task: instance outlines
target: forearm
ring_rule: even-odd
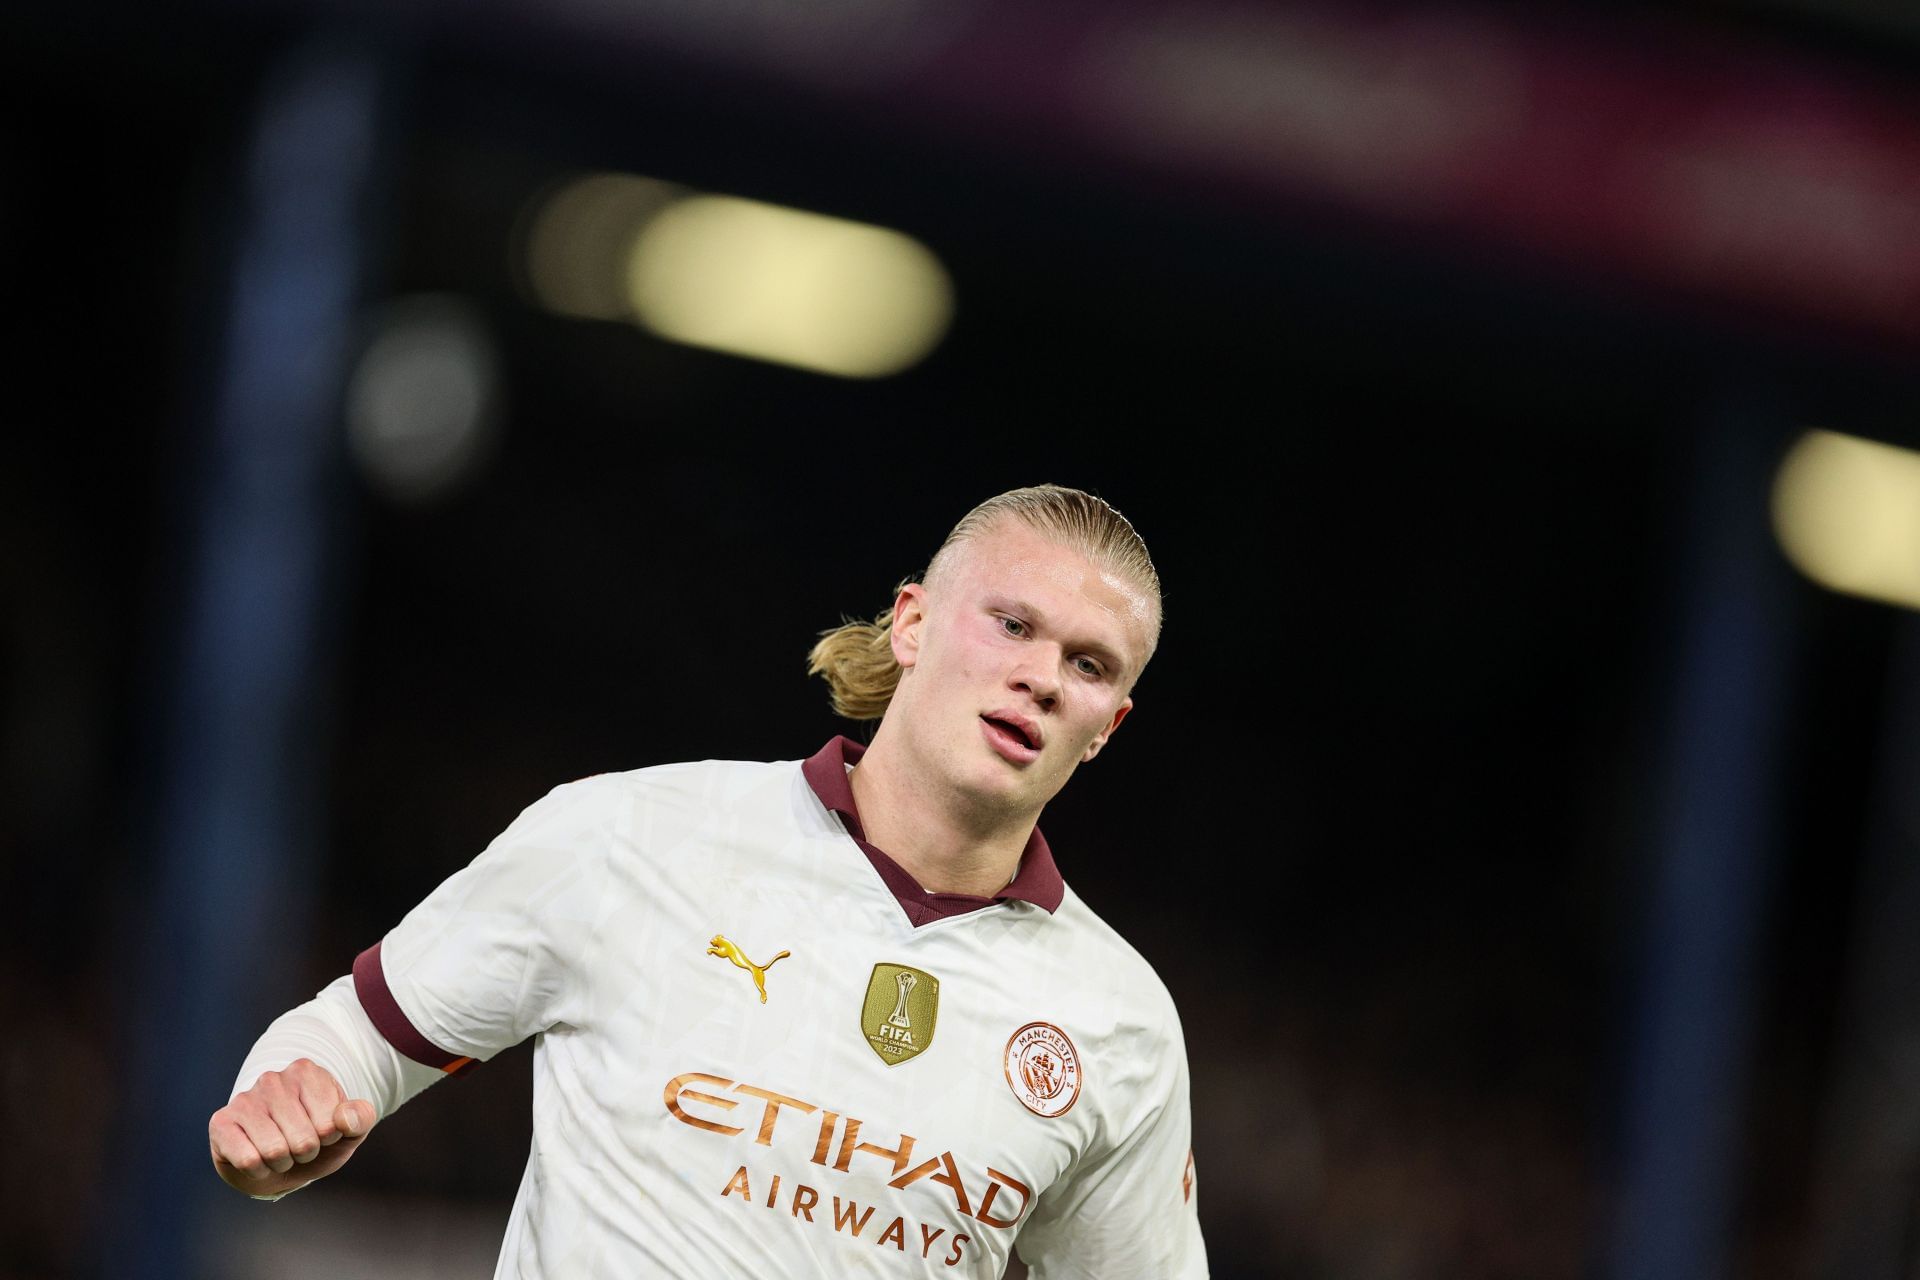
[[[252,1048],[238,1073],[231,1097],[251,1088],[264,1072],[282,1070],[296,1059],[307,1058],[331,1072],[347,1097],[371,1101],[381,1119],[443,1076],[443,1072],[408,1059],[391,1046],[372,1023],[355,994],[351,976],[342,976],[309,1001],[275,1018]]]

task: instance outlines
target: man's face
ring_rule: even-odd
[[[1037,813],[1081,763],[1093,759],[1132,707],[1130,690],[1149,653],[1155,606],[1140,588],[1010,518],[955,549],[960,553],[930,585],[909,585],[896,602],[891,644],[904,673],[887,718],[899,721],[917,756],[946,783],[990,810]]]

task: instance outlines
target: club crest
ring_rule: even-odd
[[[1050,1118],[1062,1115],[1072,1107],[1079,1096],[1082,1080],[1081,1062],[1072,1041],[1058,1028],[1046,1022],[1033,1022],[1019,1028],[1009,1039],[1005,1053],[1004,1071],[1009,1086],[1017,1099],[1035,1114]]]
[[[923,1053],[931,1043],[937,1023],[939,980],[924,971],[897,964],[879,963],[874,966],[863,1004],[861,1028],[869,1045],[887,1066],[897,1065]]]

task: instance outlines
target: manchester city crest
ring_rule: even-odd
[[[939,980],[924,971],[897,964],[875,964],[864,1001],[861,1024],[867,1043],[887,1066],[897,1065],[918,1055],[931,1044],[937,1020]]]
[[[1076,1047],[1063,1030],[1047,1022],[1030,1022],[1014,1032],[1006,1045],[1004,1069],[1008,1084],[1015,1096],[1027,1109],[1040,1116],[1051,1118],[1065,1114],[1076,1102],[1082,1087],[1082,1066]]]

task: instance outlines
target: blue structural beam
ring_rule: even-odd
[[[319,684],[330,627],[327,586],[344,493],[338,424],[340,392],[365,271],[369,197],[379,143],[383,76],[364,52],[312,44],[268,69],[245,160],[211,405],[187,478],[181,591],[152,741],[155,796],[141,969],[128,975],[135,1037],[125,1077],[124,1182],[110,1203],[99,1273],[153,1280],[197,1280],[214,1272],[199,1252],[217,1198],[237,1196],[214,1178],[207,1153],[207,1116],[224,1102],[240,1057],[274,1001],[283,1004],[305,943],[312,906],[304,894],[316,851],[318,769],[325,748]]]
[[[1767,498],[1781,438],[1773,405],[1729,403],[1706,434],[1696,468],[1682,568],[1676,684],[1656,805],[1651,882],[1622,1102],[1616,1210],[1605,1271],[1617,1280],[1717,1280],[1729,1272],[1729,1223],[1742,1179],[1739,1129],[1751,1050],[1761,925],[1772,880],[1775,800],[1793,661],[1787,575],[1769,532]]]

